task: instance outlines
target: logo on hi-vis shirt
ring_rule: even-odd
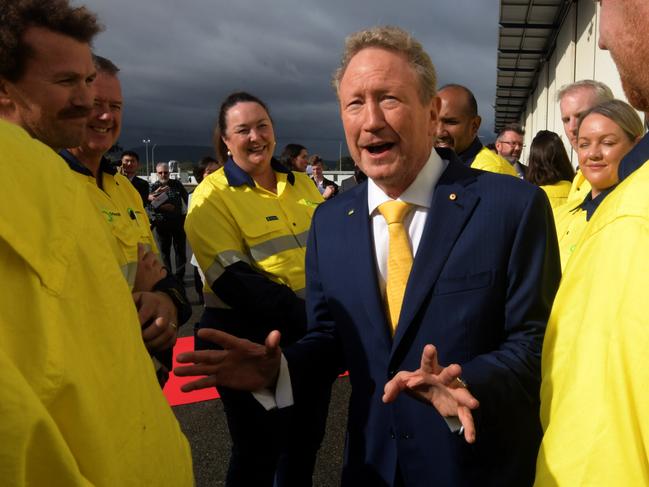
[[[265,219],[270,222],[271,221],[277,221],[280,219],[277,216],[273,215],[265,217],[267,218]]]
[[[304,199],[299,200],[298,203],[307,206],[314,207],[314,208],[318,206],[321,203],[309,200],[302,198]]]
[[[108,222],[112,222],[113,221],[113,217],[118,217],[122,215],[118,212],[113,212],[109,210],[103,209],[101,211],[106,217]]]

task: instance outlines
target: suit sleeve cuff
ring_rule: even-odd
[[[462,428],[462,424],[457,416],[454,416],[450,417],[443,417],[444,420],[452,433],[459,433]]]
[[[282,409],[293,405],[294,402],[290,377],[290,373],[285,356],[282,353],[281,357],[280,368],[276,386],[274,393],[269,387],[252,393],[255,399],[267,410],[271,410],[277,408]]]

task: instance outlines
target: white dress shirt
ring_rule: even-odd
[[[404,222],[404,227],[408,232],[414,261],[422,235],[433,193],[440,177],[448,165],[448,161],[442,160],[434,149],[414,181],[396,200],[412,204],[413,208],[408,214]],[[389,235],[386,221],[377,208],[380,204],[393,200],[382,191],[372,179],[368,179],[368,205],[369,215],[372,221],[373,236],[377,270],[378,282],[381,294],[385,298],[387,271],[387,263],[389,247]]]

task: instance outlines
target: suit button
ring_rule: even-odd
[[[397,371],[395,370],[390,370],[388,374],[388,378],[390,379],[392,378],[396,375]]]
[[[402,438],[407,440],[411,438],[409,434],[408,433],[404,433],[402,436]]]
[[[391,439],[395,439],[396,437],[396,436],[393,432],[391,433],[390,434]]]

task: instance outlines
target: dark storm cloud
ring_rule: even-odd
[[[198,0],[90,0],[83,3],[98,13],[107,30],[95,41],[96,52],[112,59],[120,66],[125,102],[125,112],[121,145],[128,147],[140,144],[145,136],[159,144],[210,145],[212,130],[220,100],[234,90],[247,90],[263,98],[271,109],[279,144],[299,142],[331,159],[336,158],[341,146],[346,151],[335,95],[330,85],[331,73],[338,64],[345,36],[360,29],[379,24],[393,24],[410,31],[423,43],[436,65],[440,84],[451,82],[466,84],[475,92],[483,119],[482,135],[490,136],[493,125],[493,102],[495,89],[498,4],[496,0],[471,0],[444,2],[416,0],[397,3],[385,0],[356,2],[300,0],[241,0],[237,2]]]

